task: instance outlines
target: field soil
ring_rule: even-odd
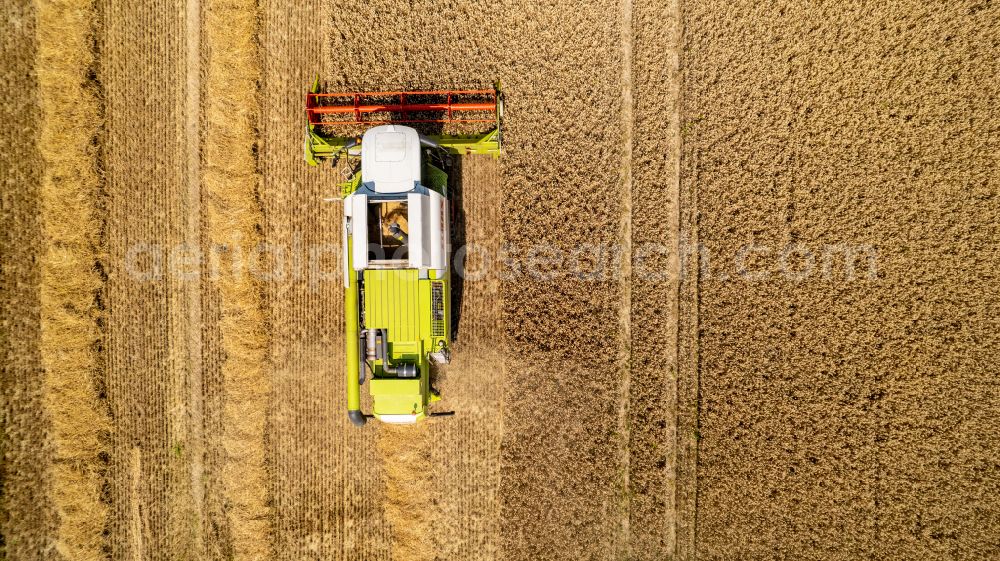
[[[1000,9],[986,1],[875,6],[665,0],[456,2],[379,0],[347,7],[328,1],[14,2],[4,4],[2,139],[0,455],[0,551],[9,559],[461,560],[620,559],[985,559],[1000,553],[1000,441],[995,421],[1000,395],[992,381],[1000,328],[997,95]],[[456,413],[412,427],[352,426],[345,413],[340,166],[308,167],[302,159],[305,91],[316,77],[330,90],[490,88],[498,79],[506,96],[503,157],[458,157],[450,178],[456,258],[454,362],[434,373],[442,410]]]

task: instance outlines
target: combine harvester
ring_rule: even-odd
[[[450,359],[451,325],[450,295],[450,234],[448,176],[451,155],[480,154],[498,157],[501,150],[501,123],[504,106],[499,84],[493,90],[461,90],[349,93],[322,93],[317,80],[306,99],[308,123],[304,157],[309,164],[346,157],[352,173],[339,187],[344,204],[344,266],[348,416],[355,425],[363,426],[370,415],[387,423],[410,424],[439,413],[431,413],[429,405],[440,398],[430,385],[431,363],[447,363]],[[490,128],[483,134],[425,135],[402,123],[441,128]],[[371,415],[361,412],[360,389],[370,374]],[[360,138],[345,134],[364,131]]]

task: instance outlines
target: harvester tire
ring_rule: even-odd
[[[348,410],[348,416],[352,423],[356,426],[361,427],[366,424],[366,418],[360,410]]]

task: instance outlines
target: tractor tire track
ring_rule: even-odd
[[[679,227],[680,105],[680,0],[645,1],[635,3],[632,12],[632,87],[634,102],[631,159],[632,180],[630,213],[632,228],[630,321],[632,325],[629,375],[629,512],[630,558],[656,560],[677,556],[677,526],[682,522],[677,508],[678,430],[678,309],[680,233]]]

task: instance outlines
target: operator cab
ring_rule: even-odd
[[[382,125],[366,130],[362,140],[361,176],[359,188],[345,199],[345,216],[350,220],[353,239],[352,267],[356,271],[371,269],[417,269],[422,278],[428,278],[431,270],[439,278],[443,278],[448,266],[449,238],[445,174],[422,161],[424,149],[436,146],[432,141],[421,136],[414,128],[398,125]]]
[[[368,200],[368,253],[370,266],[381,266],[393,268],[406,268],[409,263],[409,242],[408,204],[407,200],[396,200],[378,201]]]

